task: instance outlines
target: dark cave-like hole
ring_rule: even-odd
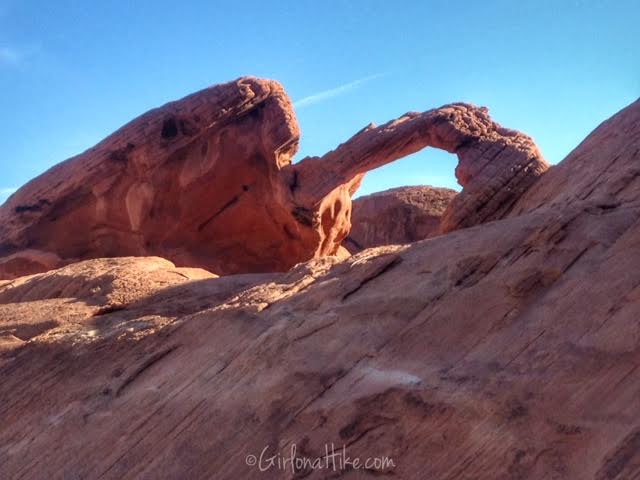
[[[178,129],[176,121],[173,117],[164,120],[162,128],[161,133],[162,138],[167,139],[174,138],[178,133]]]

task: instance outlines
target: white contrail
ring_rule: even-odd
[[[5,46],[0,45],[0,67],[6,66],[7,67],[15,67],[24,64],[24,62],[28,60],[38,53],[41,49],[40,45],[36,44],[21,47],[9,46],[5,45]]]
[[[10,47],[0,47],[0,64],[12,65],[16,65],[20,62],[22,58],[22,54],[17,49]]]
[[[18,189],[16,188],[0,188],[0,195],[9,195],[13,193]]]
[[[293,107],[300,108],[314,104],[327,99],[340,95],[356,88],[367,82],[385,75],[386,74],[376,74],[374,75],[368,76],[331,89],[326,90],[303,98],[293,103]]]

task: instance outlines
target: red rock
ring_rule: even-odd
[[[503,218],[408,245],[367,249],[345,260],[329,257],[311,260],[287,272],[199,279],[159,259],[92,260],[28,278],[0,282],[0,345],[0,478],[157,478],[323,478],[329,475],[366,478],[380,472],[318,470],[293,473],[273,466],[262,473],[246,459],[263,451],[288,457],[294,444],[299,458],[314,459],[325,455],[325,445],[345,448],[349,458],[388,457],[395,463],[382,473],[400,479],[632,479],[640,476],[640,429],[638,385],[640,378],[640,248],[640,175],[636,175],[640,145],[640,100],[604,123],[561,163],[551,168]],[[37,330],[18,327],[30,318],[40,318]],[[49,318],[57,318],[56,325],[41,325]]]
[[[277,82],[247,77],[204,90],[139,116],[91,149],[56,166],[22,187],[0,209],[0,279],[43,271],[83,259],[120,256],[162,256],[180,266],[200,267],[218,273],[283,271],[310,258],[337,254],[350,228],[351,197],[365,172],[430,145],[458,154],[460,161],[456,173],[463,188],[442,219],[443,232],[502,217],[547,167],[531,139],[493,123],[484,109],[464,104],[454,104],[422,113],[409,113],[378,128],[370,126],[330,153],[291,164],[300,133],[288,98]]]
[[[151,111],[132,121],[91,149],[56,166],[20,189],[0,209],[0,258],[14,255],[11,266],[0,269],[6,279],[15,276],[18,262],[15,258],[26,248],[57,255],[61,264],[88,258],[137,255],[161,255],[182,266],[201,266],[220,273],[284,269],[283,258],[293,261],[306,255],[305,234],[291,214],[278,174],[280,168],[289,161],[297,149],[298,129],[288,97],[277,82],[250,78],[243,79],[209,88]],[[24,274],[41,269],[33,262],[22,262]]]
[[[427,147],[439,148],[457,155],[459,160],[455,175],[463,190],[450,204],[441,221],[441,231],[446,232],[475,225],[500,218],[507,214],[521,195],[529,189],[549,167],[531,138],[519,132],[502,127],[490,119],[487,109],[463,103],[455,103],[421,113],[410,112],[379,127],[370,125],[334,150],[321,157],[309,157],[284,169],[292,175],[297,188],[294,192],[295,201],[300,204],[314,206],[336,189],[346,185],[353,190],[364,173]]]
[[[410,243],[439,234],[441,217],[449,204],[458,192],[451,189],[426,186],[409,186],[396,188],[357,198],[352,202],[351,229],[349,235],[345,241],[346,247],[353,253],[367,248],[385,245]]]

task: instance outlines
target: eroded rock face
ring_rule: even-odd
[[[378,128],[370,126],[325,156],[305,159],[294,165],[290,161],[297,149],[299,132],[288,96],[277,82],[248,77],[204,90],[144,114],[87,151],[56,166],[23,187],[0,207],[0,279],[43,271],[83,259],[120,256],[162,256],[180,266],[200,267],[218,273],[285,271],[297,263],[315,257],[338,254],[350,227],[351,198],[366,171],[431,145],[458,154],[460,162],[455,174],[464,188],[443,217],[442,232],[470,226],[503,216],[548,167],[530,138],[492,123],[485,109],[457,103],[422,113],[409,113]]]
[[[369,125],[346,142],[322,157],[309,157],[284,169],[293,177],[296,188],[293,195],[298,204],[314,205],[339,186],[357,181],[368,171],[428,147],[438,148],[457,155],[459,160],[455,174],[462,191],[450,204],[441,221],[441,231],[446,232],[475,225],[500,218],[509,213],[515,203],[538,179],[549,167],[531,138],[519,132],[507,129],[492,121],[486,108],[460,103],[455,103],[421,113],[410,112],[379,127]]]
[[[439,233],[441,217],[452,200],[457,194],[456,190],[427,186],[406,186],[392,189],[357,198],[352,202],[351,229],[349,234],[344,243],[351,253],[355,253],[365,248],[387,245],[410,243],[430,237]]]
[[[332,256],[312,260],[284,273],[211,277],[206,272],[180,269],[158,258],[92,260],[28,278],[0,282],[0,338],[5,339],[0,356],[0,468],[1,478],[158,478],[280,478],[291,473],[272,468],[263,473],[246,463],[247,455],[289,455],[296,444],[298,457],[313,459],[325,455],[325,445],[345,446],[349,458],[389,457],[395,463],[383,472],[398,478],[470,478],[486,480],[501,478],[626,480],[640,476],[639,318],[640,314],[640,175],[635,175],[640,147],[640,100],[604,124],[555,168],[503,219],[409,245],[368,249],[344,260]],[[326,478],[327,470],[297,472],[297,477]],[[350,472],[343,475],[367,478],[374,472]],[[27,319],[38,319],[34,328],[18,327]]]
[[[298,224],[291,215],[278,179],[278,170],[289,161],[297,148],[298,128],[287,96],[277,82],[249,78],[207,89],[149,112],[134,120],[88,151],[56,166],[19,190],[0,209],[0,256],[4,257],[4,277],[26,270],[39,270],[39,263],[17,259],[24,248],[56,255],[61,265],[77,259],[131,255],[161,255],[183,266],[201,266],[213,271],[226,273],[250,269],[256,271],[281,269],[283,258],[300,258],[306,250]]]

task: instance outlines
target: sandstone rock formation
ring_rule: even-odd
[[[61,265],[73,260],[99,257],[159,254],[182,266],[202,266],[224,273],[241,270],[249,263],[256,270],[276,269],[271,258],[299,257],[304,249],[293,240],[283,243],[287,230],[301,236],[283,198],[277,178],[279,169],[290,160],[297,147],[298,129],[288,98],[276,82],[245,78],[237,81],[209,88],[149,112],[134,120],[88,151],[56,166],[23,187],[0,208],[0,257],[5,257],[2,270],[6,278],[21,273],[42,270],[42,262],[33,260],[33,250],[54,255]],[[29,248],[26,258],[21,252]]]
[[[0,283],[0,327],[6,340],[0,358],[0,478],[172,479],[193,478],[239,479],[318,478],[513,479],[627,480],[640,477],[640,395],[640,329],[640,221],[640,104],[639,100],[609,120],[517,200],[502,219],[413,244],[365,250],[345,260],[327,256],[300,265],[289,272],[198,279],[203,271],[183,271],[159,259],[91,260],[52,272]],[[332,443],[352,459],[387,456],[395,463],[383,471],[281,470],[276,465],[263,472],[247,464],[248,455],[289,455],[295,444],[298,457],[319,458]],[[149,272],[149,283],[141,282],[139,271]]]
[[[451,189],[426,186],[406,186],[392,189],[357,198],[352,201],[351,230],[344,243],[345,247],[352,253],[358,252],[365,248],[395,244],[411,243],[438,234],[440,230],[441,217],[457,192]]]
[[[291,173],[295,187],[293,194],[297,204],[310,206],[317,205],[333,190],[347,184],[352,191],[364,173],[427,147],[439,148],[458,156],[459,162],[454,173],[463,190],[451,203],[443,217],[440,230],[446,232],[501,218],[510,212],[515,203],[538,179],[549,168],[531,138],[519,132],[501,127],[490,119],[487,109],[461,103],[455,103],[421,113],[410,112],[379,127],[371,124],[334,150],[321,157],[309,157],[283,170]]]
[[[299,262],[320,256],[337,254],[350,228],[351,197],[365,172],[427,146],[445,149],[459,156],[456,176],[464,188],[443,217],[442,231],[449,231],[505,216],[517,198],[548,168],[530,137],[501,127],[489,119],[486,109],[458,103],[421,113],[409,113],[378,128],[371,125],[331,152],[290,164],[297,149],[299,132],[289,99],[277,82],[247,77],[203,90],[140,116],[89,150],[58,165],[24,186],[0,207],[0,279],[44,271],[83,259],[120,256],[162,256],[180,266],[204,268],[217,273],[284,271]]]

